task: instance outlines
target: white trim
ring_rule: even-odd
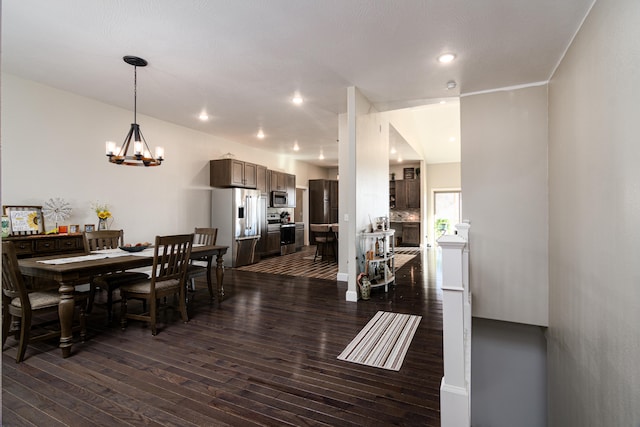
[[[342,273],[338,272],[337,275],[337,281],[340,282],[348,282],[348,273]]]
[[[358,300],[357,291],[350,291],[348,290],[345,295],[346,299],[346,301],[351,302],[357,302]]]
[[[497,92],[506,91],[517,90],[525,88],[535,87],[540,86],[546,85],[550,82],[547,80],[543,81],[511,86],[491,89],[481,91],[465,93],[460,95],[460,97],[464,97]]]

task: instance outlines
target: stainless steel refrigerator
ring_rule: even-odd
[[[261,228],[264,221],[265,212],[260,207],[260,191],[240,188],[212,188],[212,213],[211,226],[218,229],[217,240],[216,244],[230,247],[224,257],[225,267],[235,267],[254,263],[256,259],[255,252],[256,243],[261,236]]]

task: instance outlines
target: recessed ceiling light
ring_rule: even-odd
[[[263,139],[265,136],[265,135],[262,129],[261,128],[257,134],[257,136],[259,139]]]
[[[396,154],[396,152],[397,152],[395,147],[392,147],[390,151],[390,154]]]
[[[399,156],[398,159],[398,163],[402,163],[403,161],[402,157]]]
[[[321,151],[319,156],[318,159],[320,160],[324,160],[325,158],[323,152]]]
[[[446,104],[446,101],[444,100],[442,100],[438,102],[441,104]]]
[[[453,142],[457,139],[456,138],[452,136],[452,137],[449,138],[450,143],[451,142]]]
[[[297,141],[296,141],[293,147],[294,152],[295,151],[299,151],[300,149],[300,148]]]
[[[446,53],[439,56],[438,57],[438,62],[443,63],[448,63],[453,61],[456,57],[456,55],[452,53]]]
[[[199,119],[202,121],[207,121],[209,120],[209,116],[206,112],[202,112],[199,116]]]
[[[455,81],[451,80],[452,81],[447,82],[447,89],[451,90],[456,88],[457,84]]]
[[[299,93],[296,93],[292,99],[292,102],[297,105],[301,105],[303,103],[303,99]]]

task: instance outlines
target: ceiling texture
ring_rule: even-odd
[[[153,117],[253,147],[293,156],[297,159],[328,167],[338,165],[338,114],[347,112],[346,87],[355,86],[380,111],[409,109],[417,128],[421,146],[438,145],[459,137],[459,130],[434,123],[438,107],[456,113],[459,95],[548,81],[594,1],[592,0],[184,0],[14,0],[2,2],[1,71],[120,107],[133,110],[133,69],[121,59],[128,54],[147,59],[149,66],[138,69],[138,112]],[[427,147],[420,155],[428,162],[459,161],[459,143],[458,148],[433,155]],[[448,51],[457,55],[453,63],[439,64],[436,57]],[[391,140],[401,145],[409,139],[399,127]],[[305,99],[301,106],[290,102],[296,91]],[[203,111],[211,117],[206,122],[198,119]],[[456,81],[456,88],[446,88],[449,81]],[[265,138],[255,137],[262,128]],[[321,149],[326,159],[317,160]],[[301,150],[292,150],[296,141]]]

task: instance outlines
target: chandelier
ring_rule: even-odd
[[[117,147],[115,142],[111,141],[106,141],[106,152],[109,162],[120,165],[135,166],[159,166],[164,159],[164,147],[156,147],[155,156],[152,156],[150,150],[137,122],[137,67],[143,67],[148,64],[146,60],[135,56],[124,56],[123,60],[134,67],[134,123],[132,123],[128,133],[125,138],[121,147]],[[133,145],[131,155],[129,151],[133,138]]]

